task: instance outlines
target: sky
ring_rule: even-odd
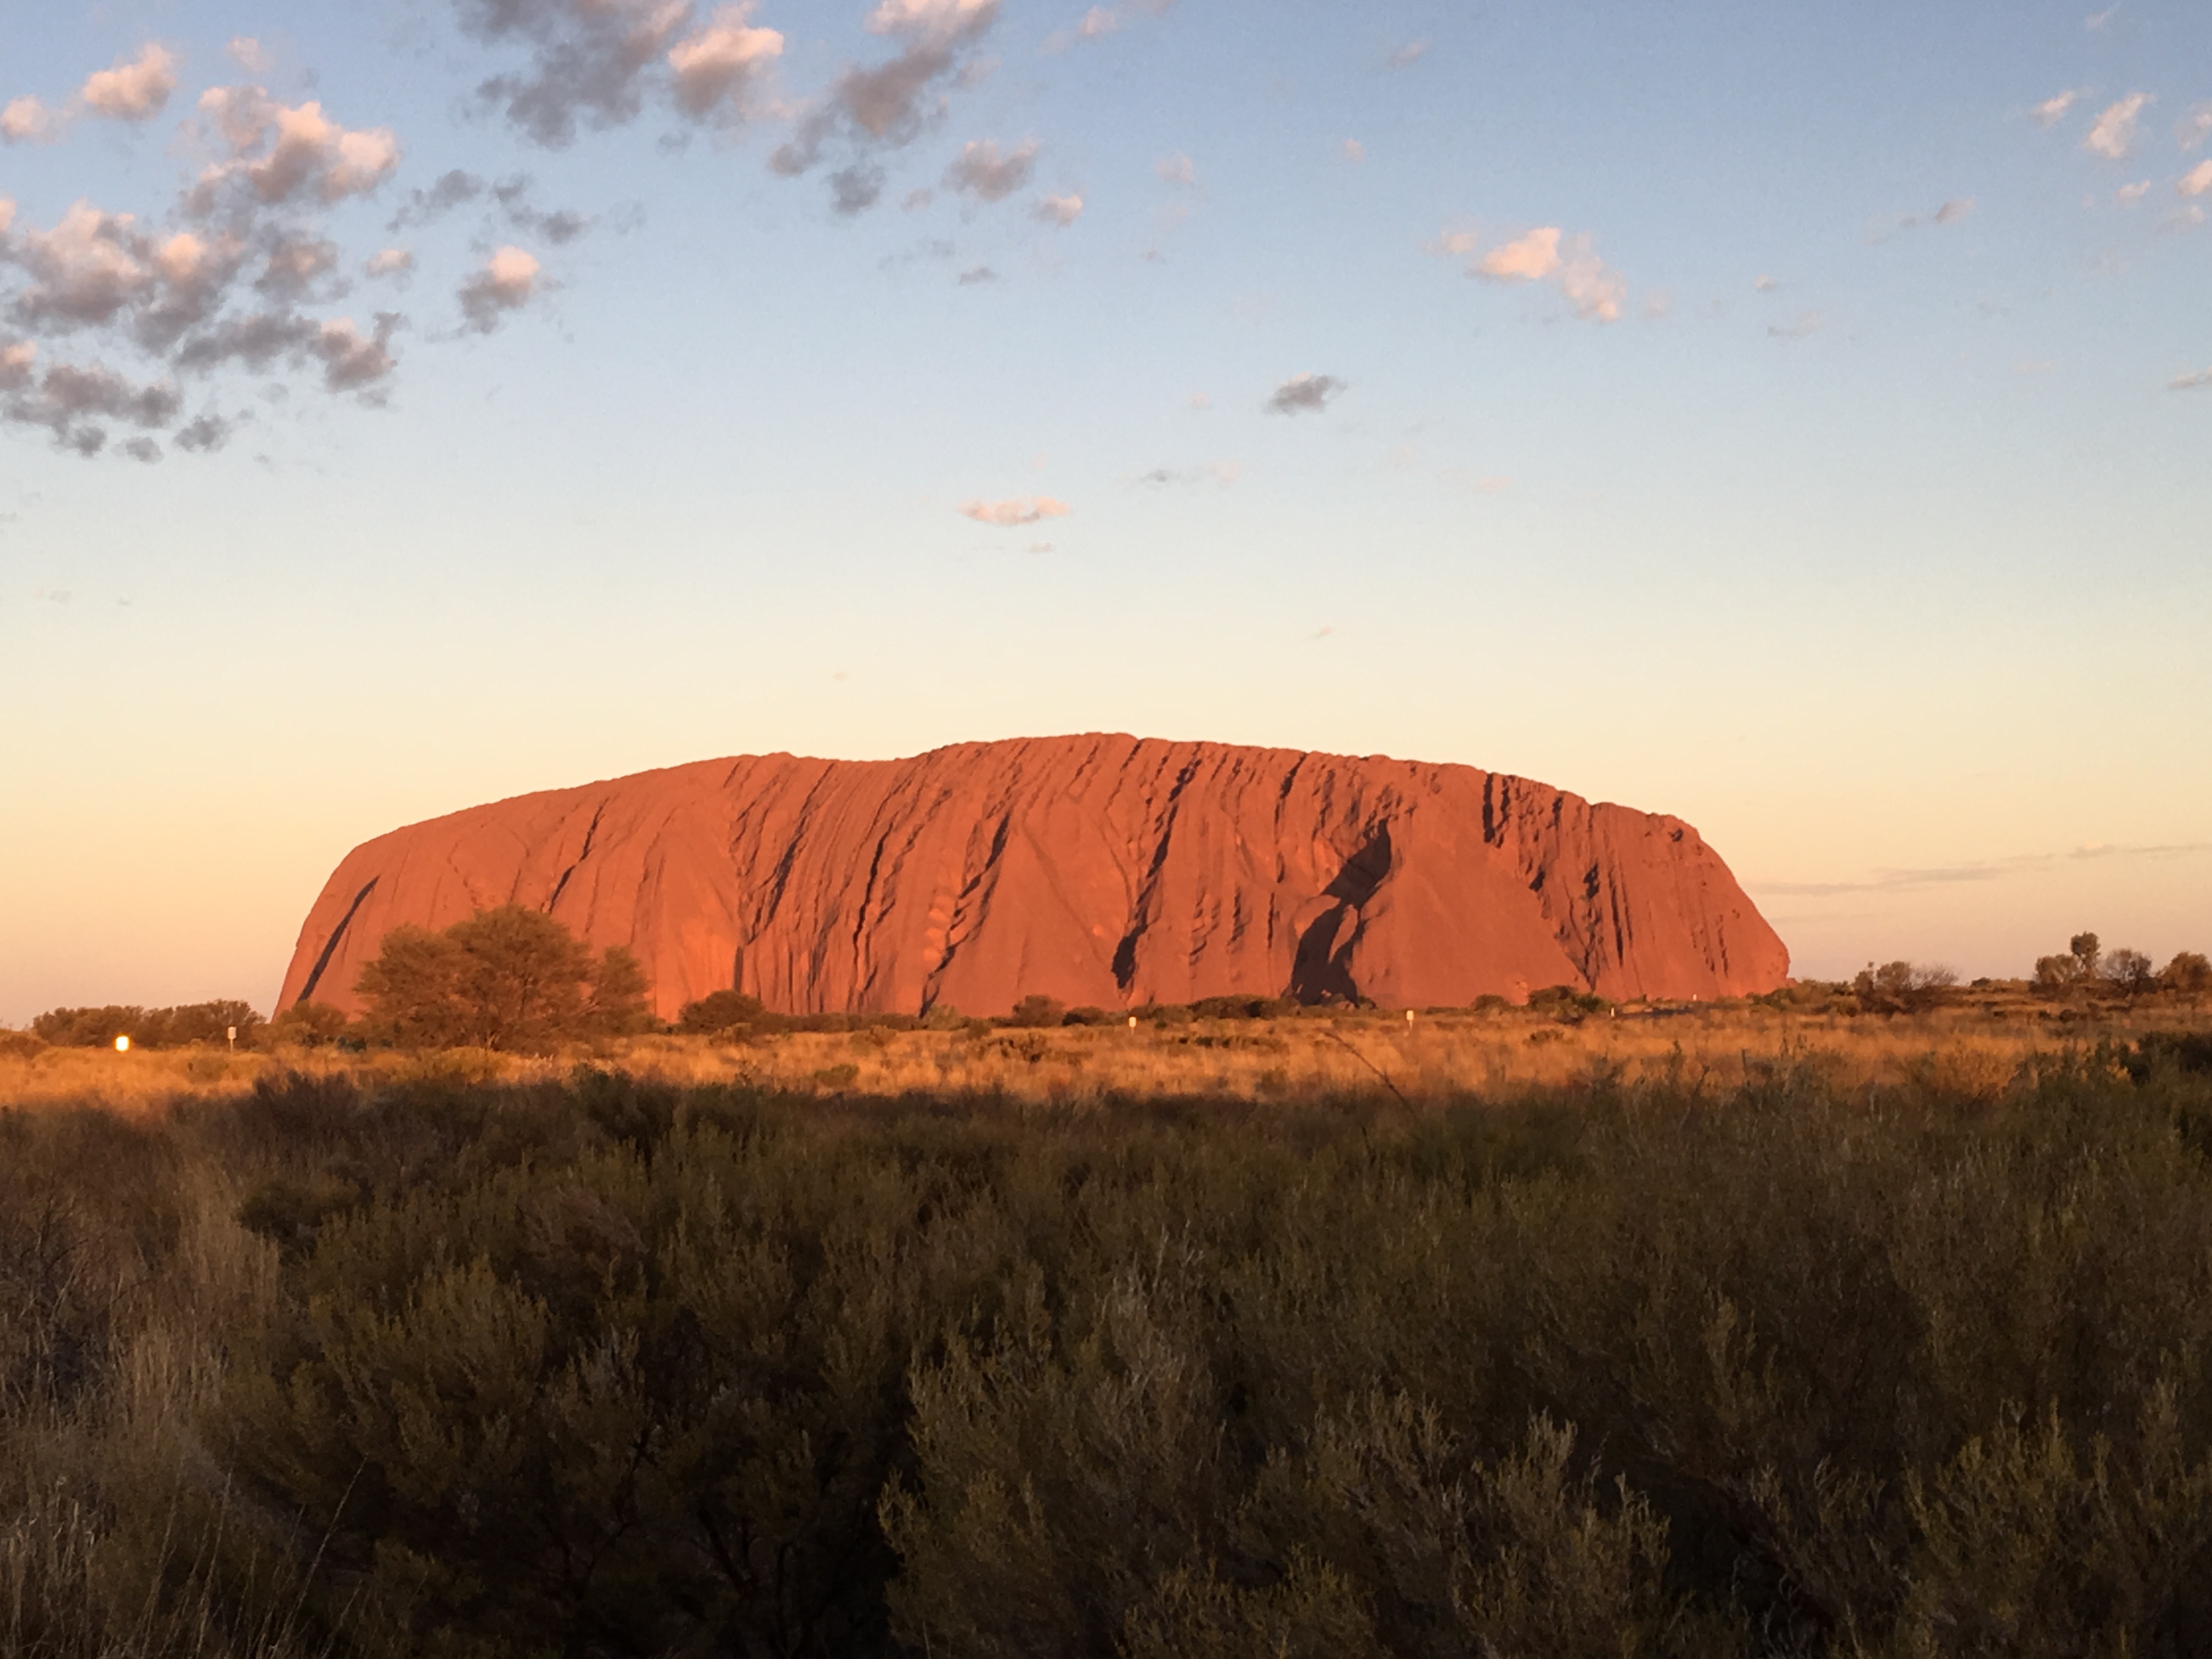
[[[248,0],[0,4],[0,1024],[61,1005],[272,998],[309,903],[345,851],[386,830],[486,800],[726,753],[896,757],[957,741],[1097,730],[1468,763],[1692,821],[1814,976],[1899,957],[2008,976],[2085,927],[2162,960],[2212,931],[2212,10],[2172,0],[2079,3],[1225,3],[1224,0],[378,0],[313,8]]]

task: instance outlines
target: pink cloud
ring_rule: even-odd
[[[1066,516],[1073,510],[1064,502],[1051,497],[1012,498],[991,502],[975,498],[959,504],[956,510],[963,515],[978,522],[1000,527],[1015,527],[1036,523],[1045,519]]]

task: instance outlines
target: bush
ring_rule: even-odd
[[[1017,1002],[1005,1024],[1018,1029],[1040,1029],[1060,1024],[1066,1012],[1065,1006],[1054,999],[1042,995],[1029,995]]]
[[[2212,962],[2201,953],[2184,951],[2177,953],[2158,975],[2160,988],[2186,996],[2199,996],[2212,992]]]
[[[404,1048],[475,1047],[490,1049],[542,1049],[558,1041],[639,1030],[651,1024],[643,970],[629,950],[613,945],[597,957],[553,917],[513,904],[477,913],[440,933],[404,924],[385,934],[378,957],[363,967],[356,988],[370,1003],[363,1025],[373,1039]]]
[[[713,1036],[757,1026],[768,1018],[768,1012],[760,999],[730,989],[714,992],[702,999],[684,1005],[678,1012],[678,1029],[688,1034]]]

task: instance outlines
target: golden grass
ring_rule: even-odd
[[[1968,1095],[1996,1093],[2028,1059],[2154,1029],[2201,1024],[2203,1011],[2149,1006],[2070,1016],[2022,1000],[1894,1018],[1806,1014],[1741,1004],[1564,1024],[1528,1012],[1215,1021],[1163,1027],[779,1034],[737,1042],[656,1035],[532,1057],[464,1051],[415,1055],[285,1048],[275,1054],[49,1049],[32,1056],[0,1055],[0,1107],[95,1106],[137,1115],[179,1103],[235,1095],[270,1071],[349,1074],[365,1085],[441,1075],[476,1081],[552,1079],[584,1063],[676,1084],[744,1083],[831,1094],[992,1093],[1032,1103],[1200,1094],[1243,1100],[1295,1100],[1387,1088],[1411,1099],[1465,1093],[1503,1093],[1612,1073],[1628,1080],[1673,1075],[1729,1088],[1782,1064],[1820,1068],[1843,1087],[1922,1081]]]

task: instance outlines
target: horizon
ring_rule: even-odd
[[[744,753],[879,761],[1032,733],[1200,732],[1189,741],[1473,766],[1695,825],[1814,979],[1898,958],[2014,978],[2083,929],[2155,957],[2212,944],[2212,673],[2202,642],[2212,617],[2212,15],[2178,4],[1875,7],[1808,19],[1709,0],[1658,16],[1624,2],[1466,14],[1427,3],[1292,12],[1161,0],[1088,3],[390,0],[317,16],[252,0],[131,0],[0,16],[0,691],[14,716],[0,740],[0,1025],[60,1006],[271,1000],[314,896],[353,847],[402,827],[496,800]]]

